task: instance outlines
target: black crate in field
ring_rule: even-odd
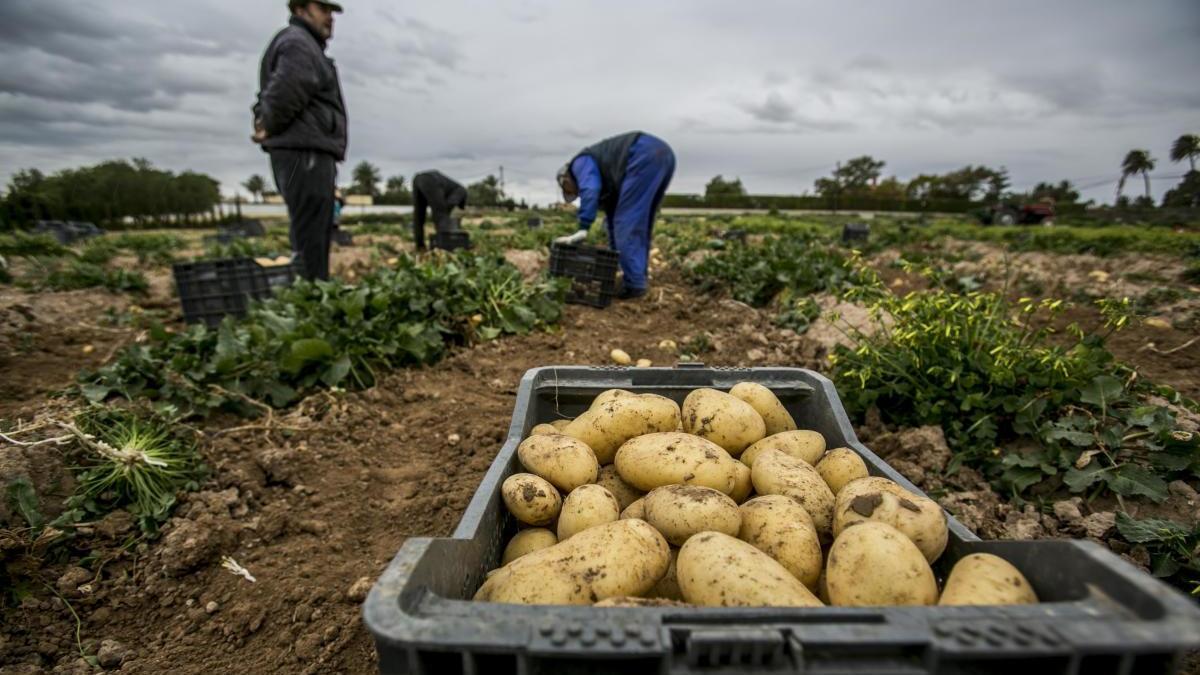
[[[298,276],[298,265],[294,263],[272,266],[261,266],[249,257],[176,264],[172,267],[185,321],[189,323],[203,322],[212,327],[217,327],[226,315],[241,316],[246,313],[250,300],[268,297],[278,288],[290,285]]]
[[[604,308],[610,305],[616,293],[618,261],[618,254],[612,250],[585,245],[553,244],[551,248],[550,267],[550,275],[569,278],[574,281],[567,297],[567,302]]]
[[[433,238],[433,248],[449,251],[472,248],[470,240],[470,236],[468,232],[459,230],[437,231]]]
[[[519,526],[502,501],[503,480],[523,470],[516,449],[535,425],[581,415],[599,393],[614,388],[669,397],[680,403],[692,389],[704,387],[727,391],[741,381],[757,382],[772,390],[802,427],[821,432],[830,448],[846,447],[860,455],[872,475],[886,477],[918,495],[922,492],[859,441],[830,380],[812,371],[788,368],[594,368],[563,366],[532,369],[521,380],[507,439],[450,537],[409,537],[370,592],[362,613],[375,640],[381,672],[420,675],[484,673],[495,675],[553,673],[558,674],[683,675],[705,673],[856,673],[1009,675],[1171,674],[1179,672],[1185,652],[1200,647],[1200,609],[1195,602],[1126,562],[1096,542],[1075,540],[982,541],[951,515],[948,547],[933,569],[942,580],[953,564],[968,554],[986,552],[1006,559],[1026,576],[1042,603],[1006,606],[840,607],[679,607],[597,608],[590,606],[529,606],[471,601],[489,571],[499,567],[505,545]]]

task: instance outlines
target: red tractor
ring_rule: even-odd
[[[1037,202],[1024,204],[1010,203],[1003,203],[994,205],[979,214],[981,222],[985,225],[1052,225],[1055,217],[1055,206],[1053,200],[1044,199]]]

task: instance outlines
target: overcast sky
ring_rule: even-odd
[[[350,115],[350,155],[340,178],[347,183],[351,166],[364,158],[380,166],[385,176],[435,168],[468,182],[504,166],[510,193],[541,203],[552,199],[554,171],[583,145],[626,130],[641,129],[663,137],[674,147],[680,164],[672,192],[699,192],[712,175],[738,176],[755,193],[799,193],[840,160],[866,153],[887,161],[886,173],[905,177],[978,163],[1008,167],[1018,190],[1042,180],[1072,179],[1096,200],[1111,201],[1120,161],[1129,148],[1147,148],[1159,161],[1158,176],[1179,176],[1184,169],[1167,161],[1170,143],[1182,133],[1200,131],[1200,2],[1193,0],[920,1],[676,0],[442,0],[420,3],[379,0],[345,0],[329,50],[339,65]],[[24,166],[50,171],[111,158],[142,156],[169,170],[195,169],[215,175],[229,194],[252,172],[269,176],[267,157],[248,141],[259,59],[270,37],[286,20],[285,0],[130,0],[83,3],[73,0],[0,0],[0,182]],[[1158,194],[1175,182],[1165,179],[1153,183]]]

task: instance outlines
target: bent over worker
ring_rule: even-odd
[[[558,172],[558,180],[565,202],[581,199],[578,213],[579,231],[555,241],[572,244],[584,241],[601,208],[605,213],[610,247],[618,253],[624,283],[616,296],[622,300],[644,296],[648,288],[648,265],[654,219],[674,174],[676,162],[672,149],[660,139],[644,132],[631,132],[602,141],[583,150]]]
[[[444,232],[454,229],[450,216],[454,207],[462,209],[466,207],[468,194],[466,188],[438,171],[426,171],[415,175],[412,180],[414,209],[413,226],[414,241],[418,251],[426,250],[425,237],[426,210],[432,210],[432,219],[437,232]]]

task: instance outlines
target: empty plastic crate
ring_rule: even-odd
[[[618,254],[612,250],[586,245],[553,244],[551,248],[550,265],[550,275],[571,278],[573,282],[566,299],[567,303],[580,304],[600,308],[609,306],[616,294],[617,284]]]
[[[785,368],[737,369],[688,368],[658,369],[551,367],[530,370],[522,379],[506,441],[450,538],[409,538],[372,589],[362,612],[375,641],[381,672],[424,675],[580,673],[665,674],[725,673],[918,674],[928,673],[1118,675],[1176,673],[1185,650],[1200,646],[1200,610],[1192,600],[1140,571],[1095,542],[1070,540],[982,541],[951,517],[949,545],[934,570],[942,580],[955,561],[972,552],[990,552],[1020,568],[1044,602],[1036,605],[997,607],[774,608],[612,608],[505,605],[470,601],[488,571],[498,567],[503,548],[518,527],[500,498],[502,480],[521,470],[515,449],[535,424],[578,416],[602,390],[614,388],[664,395],[679,401],[698,386],[727,390],[740,381],[754,381],[773,389],[800,425],[823,433],[830,447],[849,447],[861,455],[873,474],[886,477],[919,494],[919,490],[858,441],[830,380],[811,371]]]
[[[433,248],[449,251],[472,248],[470,240],[470,236],[468,232],[459,230],[448,230],[446,231],[439,231],[434,234],[433,241]]]
[[[174,264],[173,271],[185,321],[189,323],[203,322],[212,327],[218,326],[225,316],[244,316],[251,300],[268,297],[278,288],[290,285],[299,274],[299,263],[265,267],[259,265],[250,257],[219,260]]]

